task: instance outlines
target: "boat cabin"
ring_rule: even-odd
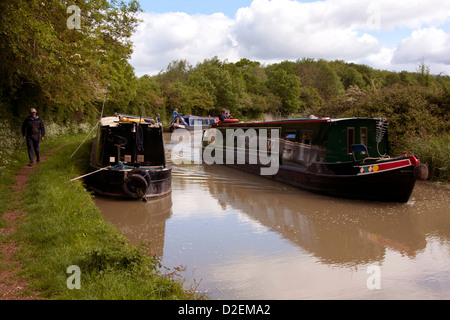
[[[166,164],[162,129],[160,125],[155,123],[153,119],[137,117],[130,117],[119,115],[111,117],[106,117],[101,119],[98,131],[95,148],[96,149],[94,162],[99,167],[103,167],[111,165],[123,164],[136,167],[157,167],[164,168]]]
[[[319,162],[332,163],[351,162],[367,158],[384,156],[389,153],[386,131],[386,121],[382,119],[351,118],[349,119],[322,119],[318,120],[302,119],[286,121],[281,128],[280,145],[280,150],[283,163],[288,163],[296,165],[306,166],[310,163]]]
[[[178,115],[172,122],[170,126],[170,130],[180,129],[178,128],[191,130],[192,129],[196,126],[198,126],[202,128],[206,128],[213,124],[220,122],[218,117],[204,117],[188,115]]]
[[[243,123],[222,123],[212,127],[220,130],[233,129],[258,129],[266,128],[279,129],[279,141],[280,163],[288,165],[306,167],[313,163],[335,163],[354,162],[368,158],[381,157],[388,154],[387,121],[382,118],[355,118],[339,119],[321,118],[315,119],[305,118],[275,121]]]

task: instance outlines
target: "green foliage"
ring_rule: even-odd
[[[41,115],[46,115],[49,119],[53,113],[63,120],[76,113],[87,116],[92,110],[92,103],[102,99],[106,83],[110,83],[114,94],[113,100],[120,104],[130,100],[122,90],[130,90],[129,82],[135,75],[127,60],[132,54],[131,36],[138,22],[136,14],[140,9],[136,0],[126,2],[98,0],[75,2],[81,11],[81,29],[69,29],[66,24],[70,16],[67,12],[69,5],[66,1],[47,0],[43,1],[6,0],[0,2],[0,54],[2,78],[0,80],[0,95],[12,115],[20,118],[26,115],[30,107],[36,107]],[[67,110],[69,114],[61,113],[60,110]]]
[[[304,86],[315,88],[324,99],[328,99],[334,96],[341,95],[344,93],[344,86],[339,77],[332,64],[323,60],[316,61],[312,59],[305,59],[297,61],[297,74],[300,78]]]
[[[450,167],[449,163],[450,155],[450,133],[437,136],[421,135],[415,135],[407,138],[404,144],[404,148],[417,155],[422,162],[428,165],[430,176],[432,180],[448,183],[450,182]]]
[[[268,88],[272,90],[280,99],[282,103],[282,112],[286,114],[298,113],[303,105],[300,99],[300,79],[296,75],[288,73],[285,69],[281,68],[277,68],[268,72],[268,79],[267,84]]]

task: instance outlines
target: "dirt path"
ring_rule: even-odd
[[[3,219],[7,221],[7,227],[0,230],[0,300],[35,300],[39,299],[36,293],[31,292],[27,282],[19,277],[18,273],[22,266],[20,262],[15,259],[15,255],[19,247],[13,240],[1,241],[1,238],[7,237],[15,232],[20,222],[20,218],[25,217],[27,213],[19,210],[3,213]],[[29,177],[40,165],[31,167],[27,166],[19,170],[15,178],[15,184],[12,185],[15,195],[11,201],[14,207],[20,207],[23,200],[21,196],[22,192],[28,184]],[[49,151],[44,155],[41,156],[41,162],[45,161],[46,158],[62,147],[58,147]]]

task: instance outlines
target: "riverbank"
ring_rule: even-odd
[[[42,146],[44,154],[57,144],[63,145],[55,151],[30,174],[26,186],[19,192],[15,192],[12,186],[14,173],[11,169],[8,187],[2,183],[2,190],[7,190],[2,200],[8,200],[8,205],[3,205],[1,209],[2,217],[0,243],[14,245],[14,253],[0,255],[2,269],[6,272],[14,269],[19,272],[9,273],[9,279],[4,279],[4,283],[20,282],[24,288],[14,295],[4,295],[5,299],[31,298],[38,299],[105,299],[116,300],[120,299],[135,300],[190,299],[199,298],[194,292],[183,290],[183,280],[174,271],[167,276],[162,273],[160,261],[148,253],[152,250],[148,245],[136,246],[130,245],[118,230],[104,220],[99,210],[93,202],[93,197],[84,187],[81,181],[69,182],[73,178],[86,173],[89,156],[89,144],[84,145],[71,160],[71,155],[86,135],[80,135],[61,138]],[[80,271],[79,278],[80,289],[69,289],[68,280],[72,273],[67,273],[70,266],[78,266]],[[11,211],[17,212],[13,230],[11,220],[5,219]],[[20,154],[19,158],[26,164],[24,157]]]

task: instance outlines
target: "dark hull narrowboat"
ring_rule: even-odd
[[[196,128],[200,128],[202,130],[209,128],[211,125],[219,123],[220,121],[218,117],[204,117],[188,115],[178,115],[172,122],[169,129],[172,132],[177,129],[184,129],[192,131]],[[227,123],[236,123],[240,120],[232,118],[233,119],[226,119],[222,122]]]
[[[177,129],[181,129],[192,130],[197,127],[202,129],[202,130],[207,128],[212,124],[220,122],[218,117],[204,117],[188,115],[178,115],[171,123],[169,128],[172,132]]]
[[[263,161],[259,158],[251,164],[249,160],[251,154],[260,151],[255,149],[251,142],[254,137],[249,132],[260,134],[261,130],[277,129],[278,137],[273,136],[265,140],[268,146],[263,153],[278,158],[278,169],[275,174],[264,176],[271,179],[314,192],[340,197],[376,201],[398,202],[403,203],[409,200],[417,179],[426,179],[428,174],[427,167],[420,163],[415,155],[406,155],[396,158],[389,157],[387,123],[385,119],[354,118],[346,119],[333,119],[325,118],[317,119],[304,118],[258,123],[221,124],[213,126],[205,133],[206,146],[212,139],[207,135],[220,134],[225,137],[227,130],[244,132],[244,144],[229,146],[228,141],[224,151],[224,163],[232,167],[261,175],[261,168],[267,165],[267,161]],[[278,139],[278,150],[270,150],[270,145],[274,145],[274,139]],[[244,154],[245,162],[238,162],[239,154]],[[258,147],[261,148],[261,140],[258,136]],[[226,139],[219,139],[224,146]],[[212,130],[219,130],[215,133],[207,133]]]
[[[162,128],[151,119],[126,115],[116,114],[115,116],[102,118],[100,121],[97,136],[94,137],[90,164],[93,172],[85,178],[87,185],[96,193],[107,196],[134,199],[146,199],[159,197],[167,195],[171,192],[171,174],[172,168],[166,163],[166,159]]]

